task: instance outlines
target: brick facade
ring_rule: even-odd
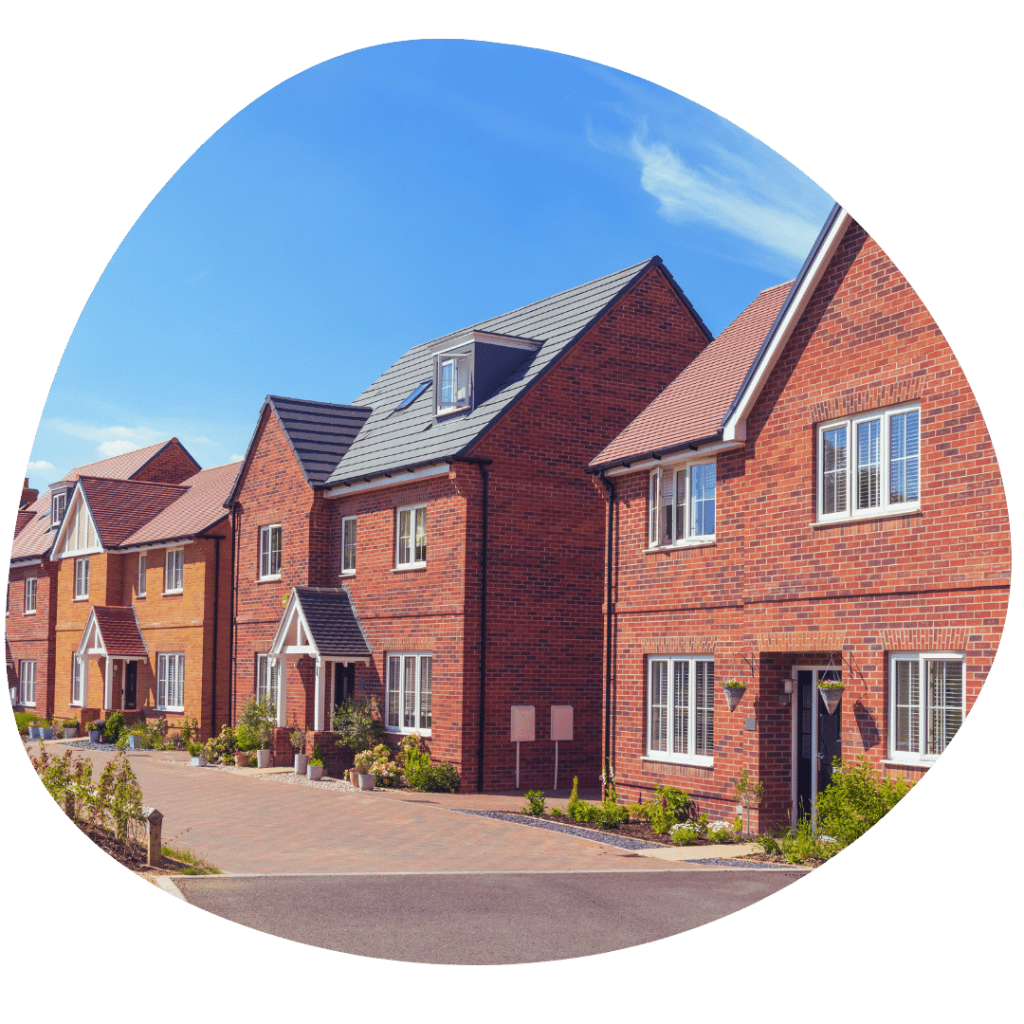
[[[1004,621],[1010,576],[1009,522],[999,470],[983,419],[957,360],[917,296],[874,241],[852,222],[750,413],[744,447],[717,457],[717,518],[713,546],[647,551],[648,472],[633,472],[615,478],[612,748],[619,794],[633,800],[659,783],[682,787],[713,817],[733,818],[738,807],[732,785],[745,767],[765,784],[767,793],[752,827],[792,820],[796,696],[784,692],[796,666],[840,667],[846,687],[839,713],[843,758],[864,754],[886,771],[919,778],[924,768],[889,762],[889,654],[900,651],[961,653],[965,656],[965,702],[968,713],[991,666]],[[907,402],[920,403],[920,510],[913,513],[837,523],[817,523],[817,425],[832,418]],[[646,757],[648,663],[653,655],[691,653],[714,656],[714,767],[696,767]],[[720,683],[738,677],[749,686],[736,711],[729,712]]]

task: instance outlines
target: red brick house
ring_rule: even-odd
[[[176,438],[71,470],[65,479],[54,484],[41,496],[25,482],[18,514],[9,570],[6,631],[18,681],[16,707],[32,710],[42,718],[52,718],[55,712],[54,674],[57,613],[56,586],[59,562],[51,557],[53,543],[67,507],[68,496],[81,476],[176,484],[195,474],[201,468]]]
[[[885,772],[918,779],[955,735],[990,670],[1004,622],[1010,575],[1009,521],[1000,474],[982,415],[954,355],[914,291],[874,241],[837,206],[795,282],[766,290],[590,464],[609,492],[605,673],[605,744],[620,795],[634,799],[660,783],[682,787],[710,814],[731,819],[738,807],[733,785],[745,768],[766,787],[754,826],[795,821],[800,807],[810,810],[831,775],[832,758],[865,755]],[[821,680],[845,684],[838,710],[829,714],[816,686]],[[734,678],[748,687],[732,711],[722,684]]]
[[[550,787],[553,771],[552,706],[573,706],[573,738],[559,749],[564,780],[578,772],[584,785],[596,785],[600,768],[604,498],[585,471],[589,460],[709,344],[709,333],[658,257],[411,349],[348,407],[268,397],[231,500],[236,528],[234,708],[257,691],[274,694],[280,725],[306,724],[329,757],[336,750],[327,732],[333,705],[345,695],[376,696],[392,743],[413,730],[424,736],[434,759],[457,764],[466,790],[505,789],[515,785],[517,749],[511,741],[512,706],[532,706],[536,738],[519,746],[519,785]],[[280,732],[274,758],[291,756]]]
[[[48,572],[46,642],[51,653],[45,697],[37,684],[35,706],[23,684],[22,706],[40,711],[40,697],[49,718],[76,718],[83,724],[119,709],[129,718],[165,716],[171,726],[195,717],[205,737],[228,717],[227,693],[230,615],[230,523],[222,505],[240,469],[237,463],[191,473],[177,484],[159,478],[180,476],[187,455],[175,439],[165,449],[162,465],[124,479],[92,475],[83,470],[50,491],[53,527],[31,543],[47,546]],[[15,548],[29,532],[29,526],[15,539]]]

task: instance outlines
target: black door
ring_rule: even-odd
[[[353,699],[355,691],[355,664],[348,664],[334,663],[334,705],[335,709],[344,701]]]
[[[137,661],[126,661],[125,666],[124,695],[124,707],[127,711],[136,709],[137,695]]]
[[[797,674],[798,707],[797,768],[797,816],[810,813],[814,795],[821,792],[831,779],[833,758],[841,754],[841,702],[834,714],[829,715],[818,693],[817,684],[819,680],[841,681],[841,671],[837,669],[798,669]]]

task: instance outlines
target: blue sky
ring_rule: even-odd
[[[177,435],[204,467],[242,456],[266,393],[347,403],[411,346],[659,254],[715,335],[763,289],[795,275],[833,200],[785,160],[727,121],[665,89],[603,66],[557,54],[489,43],[424,41],[382,45],[339,57],[284,82],[241,111],[195,153],[152,201],[112,258],[78,321],[50,390],[27,470],[34,486],[44,487],[74,466]]]

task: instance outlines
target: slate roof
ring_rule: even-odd
[[[319,402],[268,395],[241,465],[247,466],[264,416],[262,412],[269,408],[276,416],[310,487],[321,488],[347,451],[357,434],[372,412],[371,408]],[[235,492],[241,480],[240,474],[224,503],[229,506],[235,498]]]
[[[370,656],[372,649],[364,632],[347,588],[321,588],[296,585],[294,589],[319,654],[326,658],[356,657],[365,658]]]
[[[185,491],[170,504],[138,527],[118,545],[126,547],[196,536],[226,517],[224,502],[236,482],[242,463],[236,462],[203,470],[177,486]],[[131,486],[145,486],[131,482]]]
[[[137,618],[134,607],[93,606],[92,610],[107,654],[111,657],[135,659],[147,659],[148,653]]]
[[[125,480],[113,480],[91,477],[79,477],[79,486],[83,489],[104,549],[116,547],[185,494],[186,486]]]
[[[720,431],[732,404],[793,286],[791,281],[764,290],[707,348],[591,462],[591,469],[602,469],[655,454],[665,454],[693,442],[712,440]]]
[[[424,465],[467,452],[480,436],[651,267],[658,267],[710,341],[711,336],[690,303],[657,256],[649,260],[410,349],[398,361],[354,401],[358,407],[372,406],[372,413],[326,482],[328,486],[350,483],[391,470]],[[524,360],[492,395],[470,411],[435,420],[435,397],[430,387],[403,411],[396,408],[420,383],[434,376],[434,351],[448,342],[455,344],[463,336],[473,330],[519,338],[542,343],[535,352],[524,351]]]
[[[169,440],[118,455],[73,469],[64,479],[72,482],[83,476],[93,476],[117,479],[129,479],[143,468],[162,451],[172,444],[178,444],[195,465],[197,471],[201,468],[175,437]]]

